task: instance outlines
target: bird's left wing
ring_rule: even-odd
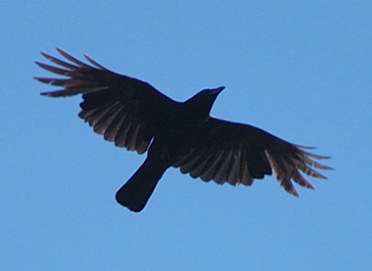
[[[308,147],[292,144],[254,126],[226,121],[210,117],[201,131],[196,144],[184,155],[179,160],[174,166],[179,167],[182,173],[188,173],[194,178],[199,177],[204,181],[208,181],[213,180],[217,183],[221,184],[226,182],[233,185],[240,184],[251,185],[254,179],[261,179],[266,175],[270,175],[274,172],[279,182],[287,192],[295,196],[299,196],[293,185],[293,181],[306,188],[313,189],[313,186],[302,176],[301,172],[307,175],[321,179],[327,178],[314,169],[331,169],[330,167],[323,165],[316,161],[319,159],[327,159],[328,157],[313,154],[307,151]]]
[[[36,62],[40,67],[53,73],[65,77],[62,78],[34,77],[40,82],[60,87],[61,89],[42,93],[40,94],[51,97],[66,97],[81,94],[83,99],[79,116],[91,125],[95,132],[103,135],[106,140],[113,141],[116,146],[122,147],[142,153],[147,150],[150,142],[164,118],[177,102],[163,94],[148,83],[131,77],[113,72],[104,67],[89,57],[85,56],[89,63],[82,62],[60,49],[56,49],[63,56],[63,60],[42,52],[43,56],[55,65]]]

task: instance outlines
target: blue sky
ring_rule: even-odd
[[[372,253],[371,182],[372,118],[372,32],[371,1],[202,1],[4,1],[0,3],[1,53],[2,78],[0,106],[1,120],[0,149],[1,177],[0,202],[0,270],[303,270],[372,270],[370,259]],[[146,80],[174,99],[183,100],[205,87],[226,86],[226,90],[218,97],[212,112],[216,117],[254,124],[290,141],[318,147],[317,153],[333,156],[328,164],[337,169],[326,173],[330,179],[326,181],[311,180],[317,190],[309,192],[299,188],[300,198],[296,199],[283,192],[272,176],[258,181],[251,187],[208,184],[181,174],[175,169],[168,170],[145,210],[137,215],[115,203],[114,193],[132,174],[145,158],[115,147],[94,133],[77,117],[79,98],[53,100],[39,96],[39,92],[51,89],[32,80],[32,76],[48,75],[34,65],[33,61],[41,59],[39,51],[54,53],[54,47],[61,47],[76,56],[86,53],[113,70]]]

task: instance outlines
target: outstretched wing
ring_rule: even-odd
[[[293,185],[293,181],[306,188],[313,189],[313,186],[302,176],[301,172],[310,176],[321,179],[327,179],[313,168],[322,169],[331,169],[330,167],[323,165],[315,160],[329,158],[307,152],[308,147],[292,144],[258,128],[248,125],[231,122],[213,118],[210,118],[202,130],[195,146],[177,162],[174,166],[179,167],[182,173],[189,173],[193,178],[200,177],[203,181],[207,181],[213,180],[217,183],[221,184],[226,182],[233,185],[240,184],[251,185],[254,179],[261,179],[266,175],[270,175],[274,172],[278,181],[285,190],[295,196],[299,196]]]
[[[85,56],[89,64],[83,62],[73,57],[60,49],[57,50],[65,60],[62,60],[45,53],[41,53],[45,58],[55,64],[54,66],[38,62],[34,62],[42,68],[55,74],[63,76],[64,78],[35,77],[35,79],[43,83],[60,87],[60,89],[41,93],[41,95],[52,97],[64,97],[82,94],[83,101],[80,105],[81,109],[79,117],[88,122],[95,132],[104,135],[105,140],[114,141],[115,145],[142,153],[146,151],[152,138],[163,118],[176,102],[163,94],[147,83],[137,79],[115,73],[102,66],[88,56]]]

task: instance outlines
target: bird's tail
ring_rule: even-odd
[[[137,171],[134,174],[116,193],[116,200],[122,205],[128,208],[132,211],[136,212],[140,212],[145,206],[160,179],[168,167],[164,165],[159,161],[152,159],[147,158]]]

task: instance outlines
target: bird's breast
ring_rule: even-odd
[[[155,135],[153,142],[149,150],[149,155],[155,155],[162,158],[169,160],[169,163],[172,164],[176,162],[184,153],[187,153],[194,144],[198,137],[200,130],[201,124],[196,122],[190,122],[184,121],[181,123],[176,123],[172,125],[161,127],[163,128],[158,130],[161,131]]]

